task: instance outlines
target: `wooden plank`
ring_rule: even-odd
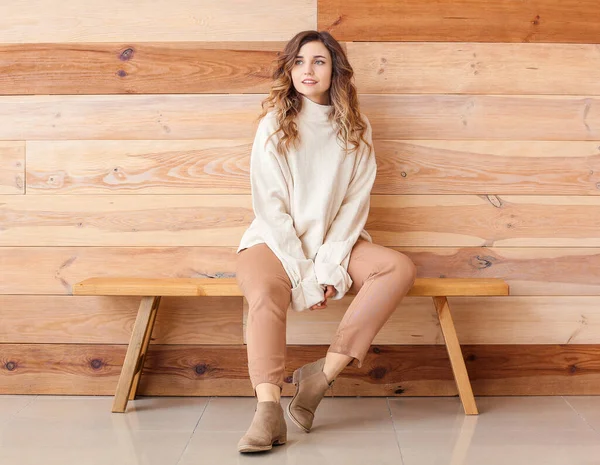
[[[372,193],[385,195],[400,194],[487,194],[494,191],[509,194],[568,195],[600,195],[600,144],[596,141],[518,141],[384,140],[375,139],[374,144],[379,167]],[[129,141],[100,141],[32,141],[27,143],[27,194],[250,194],[249,166],[252,140]]]
[[[119,140],[166,140],[214,138],[254,138],[256,121],[264,94],[245,94],[211,95],[180,94],[176,95],[64,95],[8,96],[0,97],[0,140],[73,140],[96,139]],[[374,139],[474,140],[479,139],[510,140],[600,140],[600,104],[598,97],[553,95],[546,96],[466,95],[425,94],[405,95],[387,95],[361,94],[360,99],[361,111],[367,115],[372,125]]]
[[[374,140],[378,169],[372,194],[417,194],[421,195],[442,194],[474,194],[487,195],[492,192],[500,192],[504,194],[543,195],[600,195],[600,143],[595,141],[463,141],[409,140],[405,141]]]
[[[115,277],[92,277],[77,283],[73,287],[73,295],[107,295],[120,296],[124,295],[143,296],[151,295],[162,296],[244,296],[235,278],[223,278],[219,279],[203,278],[137,278],[117,276]],[[502,296],[509,295],[509,287],[502,279],[486,278],[417,278],[407,295],[416,296]]]
[[[132,195],[122,196],[100,195],[93,197],[93,203],[88,196],[8,196],[0,196],[0,221],[6,225],[0,236],[0,246],[224,246],[237,247],[243,234],[254,218],[250,195]],[[600,196],[476,195],[372,195],[366,229],[376,243],[386,246],[467,246],[600,247]]]
[[[25,194],[25,143],[20,141],[8,141],[6,142],[0,142],[0,195],[5,194]]]
[[[358,93],[474,94],[535,95],[553,94],[558,95],[600,95],[600,58],[596,44],[527,43],[433,42],[351,42],[347,44],[347,54],[354,70]]]
[[[4,295],[0,297],[0,343],[88,343],[127,344],[139,306],[139,297],[27,296]],[[243,344],[242,298],[230,298],[205,297],[201,299],[185,297],[163,297],[152,337],[152,344],[197,344],[210,345]]]
[[[72,293],[72,285],[91,276],[113,276],[125,274],[135,277],[235,277],[236,247],[37,247],[0,247],[0,294],[27,295],[38,294],[67,295]],[[503,278],[509,283],[511,295],[571,296],[600,295],[600,284],[597,277],[600,273],[600,248],[572,247],[392,247],[406,254],[417,265],[418,277],[476,277]],[[32,268],[23,264],[35,263],[35,274],[32,280]]]
[[[236,93],[269,93],[272,61],[276,59],[277,52],[283,49],[285,42],[266,41],[262,42],[169,42],[147,43],[50,43],[32,44],[28,43],[0,45],[0,68],[7,70],[0,77],[0,86],[3,95],[68,94],[135,94]]]
[[[64,4],[39,0],[24,2],[1,3],[0,8],[0,42],[9,43],[66,42],[140,42],[163,41],[177,42],[182,41],[251,41],[288,40],[299,30],[316,29],[316,3],[311,0],[290,0],[283,4],[270,1],[247,3],[231,0],[199,3],[193,0],[182,0],[175,2],[122,2],[118,0],[108,0],[101,3],[91,4],[85,0],[74,0]]]
[[[597,14],[597,3],[592,0],[584,0],[576,2],[561,2],[557,0],[545,0],[525,3],[519,0],[508,0],[495,4],[491,9],[488,4],[466,0],[454,0],[447,2],[424,2],[417,0],[404,0],[400,2],[392,0],[378,0],[366,2],[357,0],[318,0],[318,30],[328,30],[340,41],[430,41],[447,42],[462,41],[485,42],[556,42],[595,43],[600,35],[600,21]]]
[[[373,129],[373,139],[456,139],[537,140],[600,140],[600,105],[595,97],[553,96],[453,95],[384,95],[362,94],[361,107],[368,117]]]
[[[31,141],[27,143],[27,182],[28,194],[127,194],[131,193],[150,194],[250,194],[249,165],[253,139],[208,140],[126,141],[105,140],[83,141]]]
[[[511,296],[501,297],[449,297],[459,341],[464,344],[596,344],[600,330],[600,296]],[[110,297],[10,295],[0,295],[0,343],[128,344],[139,301],[138,297]],[[208,345],[243,344],[247,317],[247,300],[237,297],[205,297],[201,299],[189,297],[163,297],[152,337],[152,344],[201,344]],[[429,297],[408,297],[404,299],[374,340],[374,344],[397,344],[430,345],[443,344],[443,338]],[[329,300],[327,308],[322,311],[304,312],[287,311],[287,340],[289,344],[318,345],[331,343],[338,325],[354,296],[349,294],[340,300]]]
[[[146,295],[187,296],[239,296],[243,295],[236,282],[236,278],[222,278],[218,279],[204,278],[147,278],[125,277],[92,277],[77,283],[73,286],[73,295],[111,295],[116,296],[123,295],[142,296]]]
[[[253,138],[256,128],[253,121],[260,113],[260,101],[265,98],[265,94],[227,95],[195,95],[191,94],[161,95],[92,95],[86,96],[66,95],[8,96],[0,97],[0,140],[21,140],[106,139],[111,140],[150,139],[154,140],[169,139],[225,138]],[[10,124],[10,127],[1,128],[5,124]]]
[[[73,287],[73,295],[94,295],[99,296],[103,295],[120,296],[196,296],[200,295],[197,282],[192,278],[90,278],[77,283]]]
[[[462,349],[475,395],[600,395],[600,345],[463,345]],[[125,346],[103,345],[46,344],[16,345],[5,344],[0,347],[0,394],[113,395],[125,352]],[[139,391],[140,395],[199,396],[253,396],[247,370],[245,346],[157,346],[151,344]],[[348,367],[337,380],[334,389],[334,396],[457,396],[457,391],[446,350],[443,346],[372,346],[361,369]],[[293,370],[325,355],[328,346],[288,346],[283,396],[290,396],[295,391],[290,379]]]
[[[102,94],[269,93],[272,63],[286,42],[261,41],[255,42],[212,42],[100,43],[25,43],[0,45],[0,87],[4,95]],[[478,94],[600,95],[600,61],[595,44],[527,43],[490,43],[468,42],[458,43],[445,42],[341,42],[353,68],[359,93]]]

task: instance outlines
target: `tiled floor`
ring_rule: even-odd
[[[255,402],[254,398],[142,398],[130,403],[126,414],[110,414],[112,397],[6,396],[0,396],[0,465],[72,465],[129,465],[266,464],[292,464],[497,465],[600,465],[600,397],[477,397],[480,416],[465,416],[458,398],[325,398],[319,407],[312,432],[306,435],[288,421],[288,443],[263,454],[239,454],[235,446],[253,418]],[[284,408],[290,398],[282,398]]]

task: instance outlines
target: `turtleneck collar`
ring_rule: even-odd
[[[333,110],[333,105],[324,105],[314,102],[304,95],[300,94],[302,102],[302,107],[298,116],[303,119],[308,121],[321,122],[328,122],[329,113]]]

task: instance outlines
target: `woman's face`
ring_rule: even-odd
[[[305,44],[301,47],[295,59],[292,75],[293,84],[296,90],[314,102],[325,105],[330,104],[329,97],[329,89],[331,84],[332,68],[332,60],[329,51],[325,45],[318,41],[313,41]]]

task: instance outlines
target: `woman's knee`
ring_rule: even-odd
[[[273,279],[261,280],[254,279],[244,282],[242,290],[249,304],[250,311],[261,309],[269,311],[277,310],[285,312],[291,300],[291,290],[287,284],[276,278]]]
[[[387,271],[396,276],[396,279],[409,282],[411,286],[413,285],[417,275],[417,268],[413,261],[406,255],[397,251],[392,251],[390,258],[386,265]]]

